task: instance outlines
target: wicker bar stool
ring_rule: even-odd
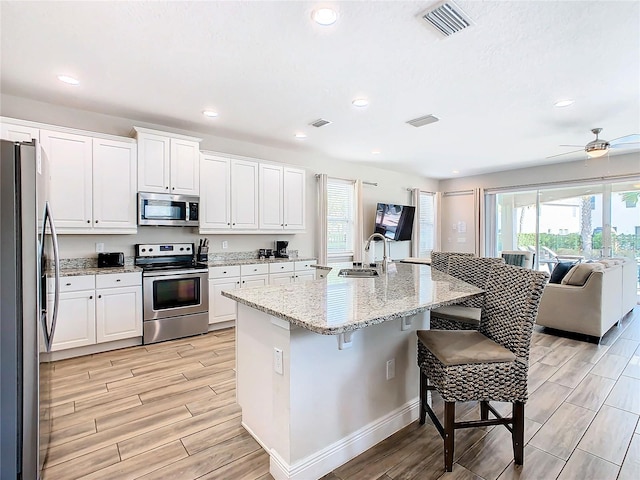
[[[524,406],[527,399],[527,385],[528,363],[531,336],[541,296],[548,278],[548,274],[518,267],[497,264],[492,267],[485,289],[485,297],[479,331],[418,330],[418,365],[420,369],[420,423],[424,425],[427,412],[444,440],[445,471],[452,471],[454,452],[454,430],[462,428],[495,425],[504,425],[512,434],[515,464],[522,465],[524,460]],[[473,401],[480,401],[480,420],[455,422],[455,402]],[[427,394],[429,390],[437,390],[444,401],[444,427],[428,404]],[[508,418],[502,416],[490,405],[489,401],[511,402],[513,406],[512,416]],[[489,411],[497,418],[489,419]]]
[[[480,324],[481,308],[484,300],[482,296],[478,296],[457,304],[437,308],[430,311],[430,330],[477,330]],[[463,255],[449,255],[447,274],[484,290],[492,265],[505,263],[504,258],[478,257]]]
[[[432,268],[445,273],[448,273],[449,263],[449,258],[452,256],[463,256],[472,257],[476,256],[472,253],[454,252],[448,252],[432,251],[430,256],[431,260],[431,268]]]

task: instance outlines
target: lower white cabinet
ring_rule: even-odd
[[[221,291],[228,291],[240,288],[240,277],[234,277],[209,279],[209,324],[213,324],[225,321],[235,320],[236,316],[236,303],[235,301],[221,295]]]
[[[95,294],[94,290],[82,290],[78,291],[69,291],[60,293],[59,307],[56,325],[51,350],[56,351],[95,344],[96,340],[95,305]],[[53,312],[54,294],[48,295],[48,311]]]
[[[269,275],[271,285],[277,285],[288,284],[293,283],[295,279],[294,276],[294,272],[288,272],[284,273],[277,273]]]
[[[130,273],[61,277],[60,302],[52,346],[52,350],[55,351],[142,336],[142,279],[139,271]],[[48,293],[48,311],[53,312],[54,294]],[[51,278],[48,288],[48,292],[53,292],[54,284]]]
[[[142,336],[142,286],[130,286],[128,287],[108,288],[96,290],[96,342],[98,343],[124,339],[138,336]]]

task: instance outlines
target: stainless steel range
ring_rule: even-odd
[[[147,344],[204,333],[208,332],[208,265],[194,262],[194,243],[180,243],[178,244],[136,244],[135,264],[143,268],[143,343]]]

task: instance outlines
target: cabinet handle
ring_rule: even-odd
[[[230,224],[231,223],[227,223],[228,227]]]
[[[89,295],[89,299],[93,299],[93,298],[92,294],[90,297]]]
[[[120,279],[116,279],[116,282],[120,282],[122,280]]]
[[[168,190],[170,188],[167,186],[164,188]]]
[[[236,225],[236,223],[233,223],[233,225]]]
[[[243,285],[245,282],[246,281],[242,281]]]
[[[226,270],[225,272],[224,270],[223,274],[227,274]]]
[[[239,285],[241,283],[239,281],[235,283]]]
[[[284,224],[281,224],[281,226],[284,226]]]
[[[285,226],[288,226],[288,224],[285,224]]]
[[[99,300],[101,298],[103,297],[100,295],[98,295]]]
[[[254,272],[258,270],[256,269],[254,269]]]
[[[172,187],[172,190],[175,190],[175,187]]]
[[[66,286],[71,286],[71,283],[66,283]]]
[[[96,225],[98,222],[98,220],[95,220]]]
[[[90,223],[90,220],[87,220],[87,223]]]

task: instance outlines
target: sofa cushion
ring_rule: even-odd
[[[576,263],[570,262],[558,262],[552,272],[549,283],[553,283],[560,284],[564,277],[574,265]]]
[[[610,258],[606,259],[601,259],[596,262],[597,263],[604,265],[605,268],[609,268],[615,266],[623,264],[624,262],[623,260],[616,258]]]
[[[574,265],[564,277],[561,281],[561,284],[566,285],[583,286],[593,271],[604,271],[603,265],[596,263],[579,263],[581,264]]]

